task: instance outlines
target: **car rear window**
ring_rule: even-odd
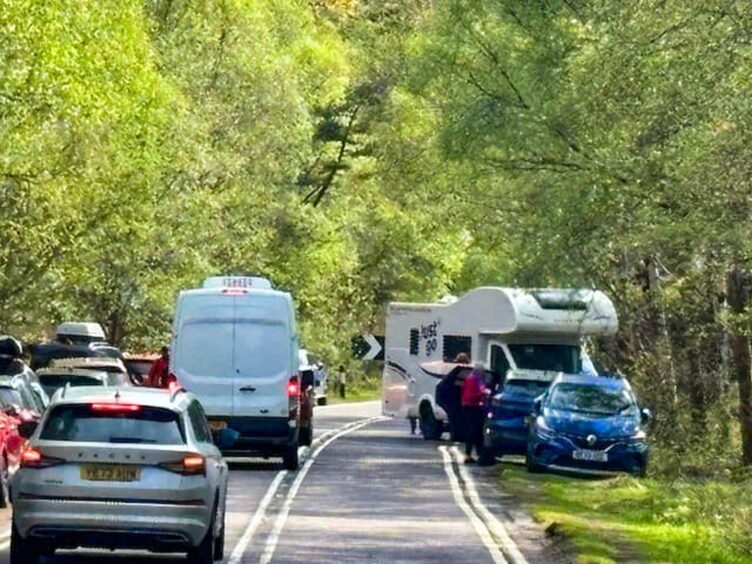
[[[46,421],[40,436],[43,440],[132,444],[185,444],[185,438],[179,416],[173,411],[160,408],[139,406],[133,411],[103,411],[90,404],[60,405],[53,409]]]
[[[100,386],[105,384],[99,379],[87,376],[70,374],[46,374],[38,376],[41,384],[46,387],[54,388],[55,387],[62,387],[69,383],[71,387],[79,386]]]

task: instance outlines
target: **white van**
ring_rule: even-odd
[[[503,380],[509,371],[551,381],[560,373],[578,374],[583,371],[583,360],[588,364],[581,345],[584,338],[616,334],[618,319],[612,302],[603,292],[586,289],[535,289],[531,290],[495,287],[479,287],[458,298],[445,299],[440,303],[391,303],[387,309],[384,371],[382,383],[382,411],[386,414],[406,417],[413,422],[419,421],[421,429],[426,438],[438,438],[448,417],[435,401],[435,388],[442,375],[432,368],[438,362],[452,362],[462,352],[474,363],[481,363]]]
[[[224,276],[208,278],[201,289],[182,291],[178,298],[173,327],[171,369],[179,384],[199,398],[214,431],[230,430],[222,433],[224,451],[282,456],[286,467],[297,469],[300,422],[298,368],[298,351],[293,302],[290,294],[274,290],[267,279],[252,277]]]

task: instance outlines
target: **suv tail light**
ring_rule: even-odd
[[[289,380],[287,387],[288,398],[298,397],[300,393],[300,386],[299,381],[297,376],[292,376]]]
[[[204,457],[198,454],[187,454],[180,460],[169,462],[160,463],[159,466],[164,469],[175,473],[188,476],[193,475],[205,475],[206,465],[206,461]]]
[[[41,469],[59,465],[65,463],[65,460],[58,458],[44,456],[39,450],[32,448],[26,448],[21,455],[20,467],[25,468]]]
[[[115,403],[95,403],[90,405],[90,410],[97,412],[125,413],[138,411],[142,408],[140,405]]]

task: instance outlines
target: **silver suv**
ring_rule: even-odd
[[[172,391],[138,388],[66,387],[55,393],[49,408],[32,435],[22,456],[21,467],[12,480],[13,519],[11,537],[11,562],[35,562],[59,548],[72,549],[80,547],[144,549],[156,552],[187,552],[189,562],[208,563],[222,559],[224,548],[224,520],[228,470],[219,450],[213,443],[210,429],[201,406],[194,396],[181,389]]]

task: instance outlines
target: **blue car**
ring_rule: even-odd
[[[596,474],[607,474],[615,472],[625,472],[640,476],[645,474],[648,462],[649,448],[646,440],[645,427],[650,418],[649,410],[640,408],[627,380],[621,377],[584,376],[560,376],[544,395],[535,400],[534,414],[535,419],[531,426],[526,458],[528,471],[535,472],[551,469]]]
[[[492,398],[484,426],[484,443],[481,455],[481,464],[492,464],[496,458],[508,454],[525,454],[527,448],[529,433],[529,417],[533,411],[535,399],[545,392],[551,384],[553,378],[547,378],[541,375],[510,372],[504,384],[503,390]]]

